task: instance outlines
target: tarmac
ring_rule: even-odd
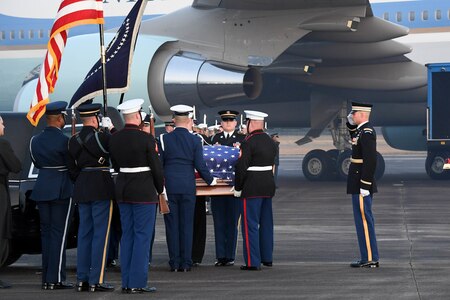
[[[275,243],[273,267],[263,267],[261,271],[242,271],[238,268],[243,262],[241,237],[238,246],[235,267],[215,267],[213,224],[212,216],[208,215],[208,231],[205,257],[202,264],[187,273],[171,273],[167,263],[168,259],[163,219],[158,215],[152,265],[149,274],[149,285],[157,288],[156,294],[126,295],[120,292],[120,267],[107,269],[106,281],[115,285],[116,291],[109,293],[77,293],[73,290],[44,291],[40,289],[40,255],[25,255],[13,265],[1,271],[0,278],[14,284],[11,289],[0,290],[0,299],[119,299],[126,298],[191,299],[429,299],[450,299],[450,185],[448,181],[436,181],[428,178],[424,171],[425,155],[385,155],[386,172],[379,184],[379,193],[375,195],[373,205],[380,256],[380,268],[356,269],[348,267],[350,262],[360,258],[353,219],[350,195],[346,195],[346,183],[341,181],[309,182],[303,176],[300,170],[302,155],[283,155],[280,164],[279,187],[273,201],[275,232]],[[72,249],[67,251],[68,281],[76,282],[76,250]]]

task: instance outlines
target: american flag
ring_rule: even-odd
[[[48,44],[48,50],[43,62],[37,84],[36,91],[31,103],[30,109],[27,116],[32,125],[36,126],[42,116],[45,112],[45,107],[49,100],[49,93],[53,93],[58,76],[62,54],[66,44],[69,28],[79,25],[88,24],[103,24],[103,0],[63,0],[59,8],[55,21],[51,30],[50,38]]]
[[[229,184],[233,184],[235,175],[234,167],[239,157],[239,148],[219,145],[213,146],[204,146],[203,149],[204,160],[211,174],[216,177],[226,180],[231,180]]]

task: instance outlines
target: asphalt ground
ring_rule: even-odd
[[[275,232],[274,264],[271,268],[263,267],[261,271],[241,271],[238,266],[243,263],[242,252],[242,239],[239,240],[237,259],[235,267],[214,267],[214,241],[212,216],[208,216],[208,231],[206,253],[202,264],[188,273],[171,273],[167,263],[168,257],[162,216],[158,216],[152,264],[149,274],[149,285],[158,288],[155,294],[135,295],[125,295],[120,292],[120,267],[110,268],[107,272],[107,282],[114,284],[117,290],[110,293],[77,293],[73,290],[44,291],[40,289],[40,255],[25,255],[13,265],[1,271],[0,278],[13,284],[12,289],[0,290],[0,299],[115,299],[127,297],[169,299],[401,299],[450,299],[450,185],[448,181],[435,181],[428,178],[424,171],[425,156],[421,155],[386,155],[386,174],[379,183],[379,193],[375,195],[373,205],[380,256],[380,269],[356,269],[348,267],[350,262],[359,258],[350,197],[345,194],[345,181],[311,182],[305,180],[300,170],[302,156],[282,156],[280,168],[279,187],[273,201]],[[76,282],[76,250],[72,249],[68,251],[68,281]]]

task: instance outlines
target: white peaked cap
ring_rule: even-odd
[[[129,114],[134,113],[140,111],[144,102],[144,100],[142,99],[130,99],[132,100],[128,100],[117,106],[117,109],[121,111],[123,115],[124,114]]]
[[[244,110],[245,115],[246,113],[246,118],[253,120],[265,120],[263,119],[269,115],[263,112],[248,110]]]
[[[201,123],[196,126],[201,129],[205,129],[208,128],[207,124],[203,123]]]
[[[194,115],[193,114],[193,107],[186,105],[180,104],[178,105],[177,105],[170,107],[170,109],[173,113],[174,115],[179,116],[187,116],[192,119]]]

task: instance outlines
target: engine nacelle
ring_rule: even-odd
[[[171,114],[169,108],[173,105],[183,103],[193,105],[200,107],[213,107],[240,103],[246,101],[257,98],[261,94],[262,86],[262,76],[259,69],[236,66],[212,61],[208,61],[204,59],[199,55],[190,53],[174,53],[175,50],[163,46],[154,56],[150,65],[148,76],[148,91],[151,104],[153,108],[160,118],[165,119],[170,118]]]

